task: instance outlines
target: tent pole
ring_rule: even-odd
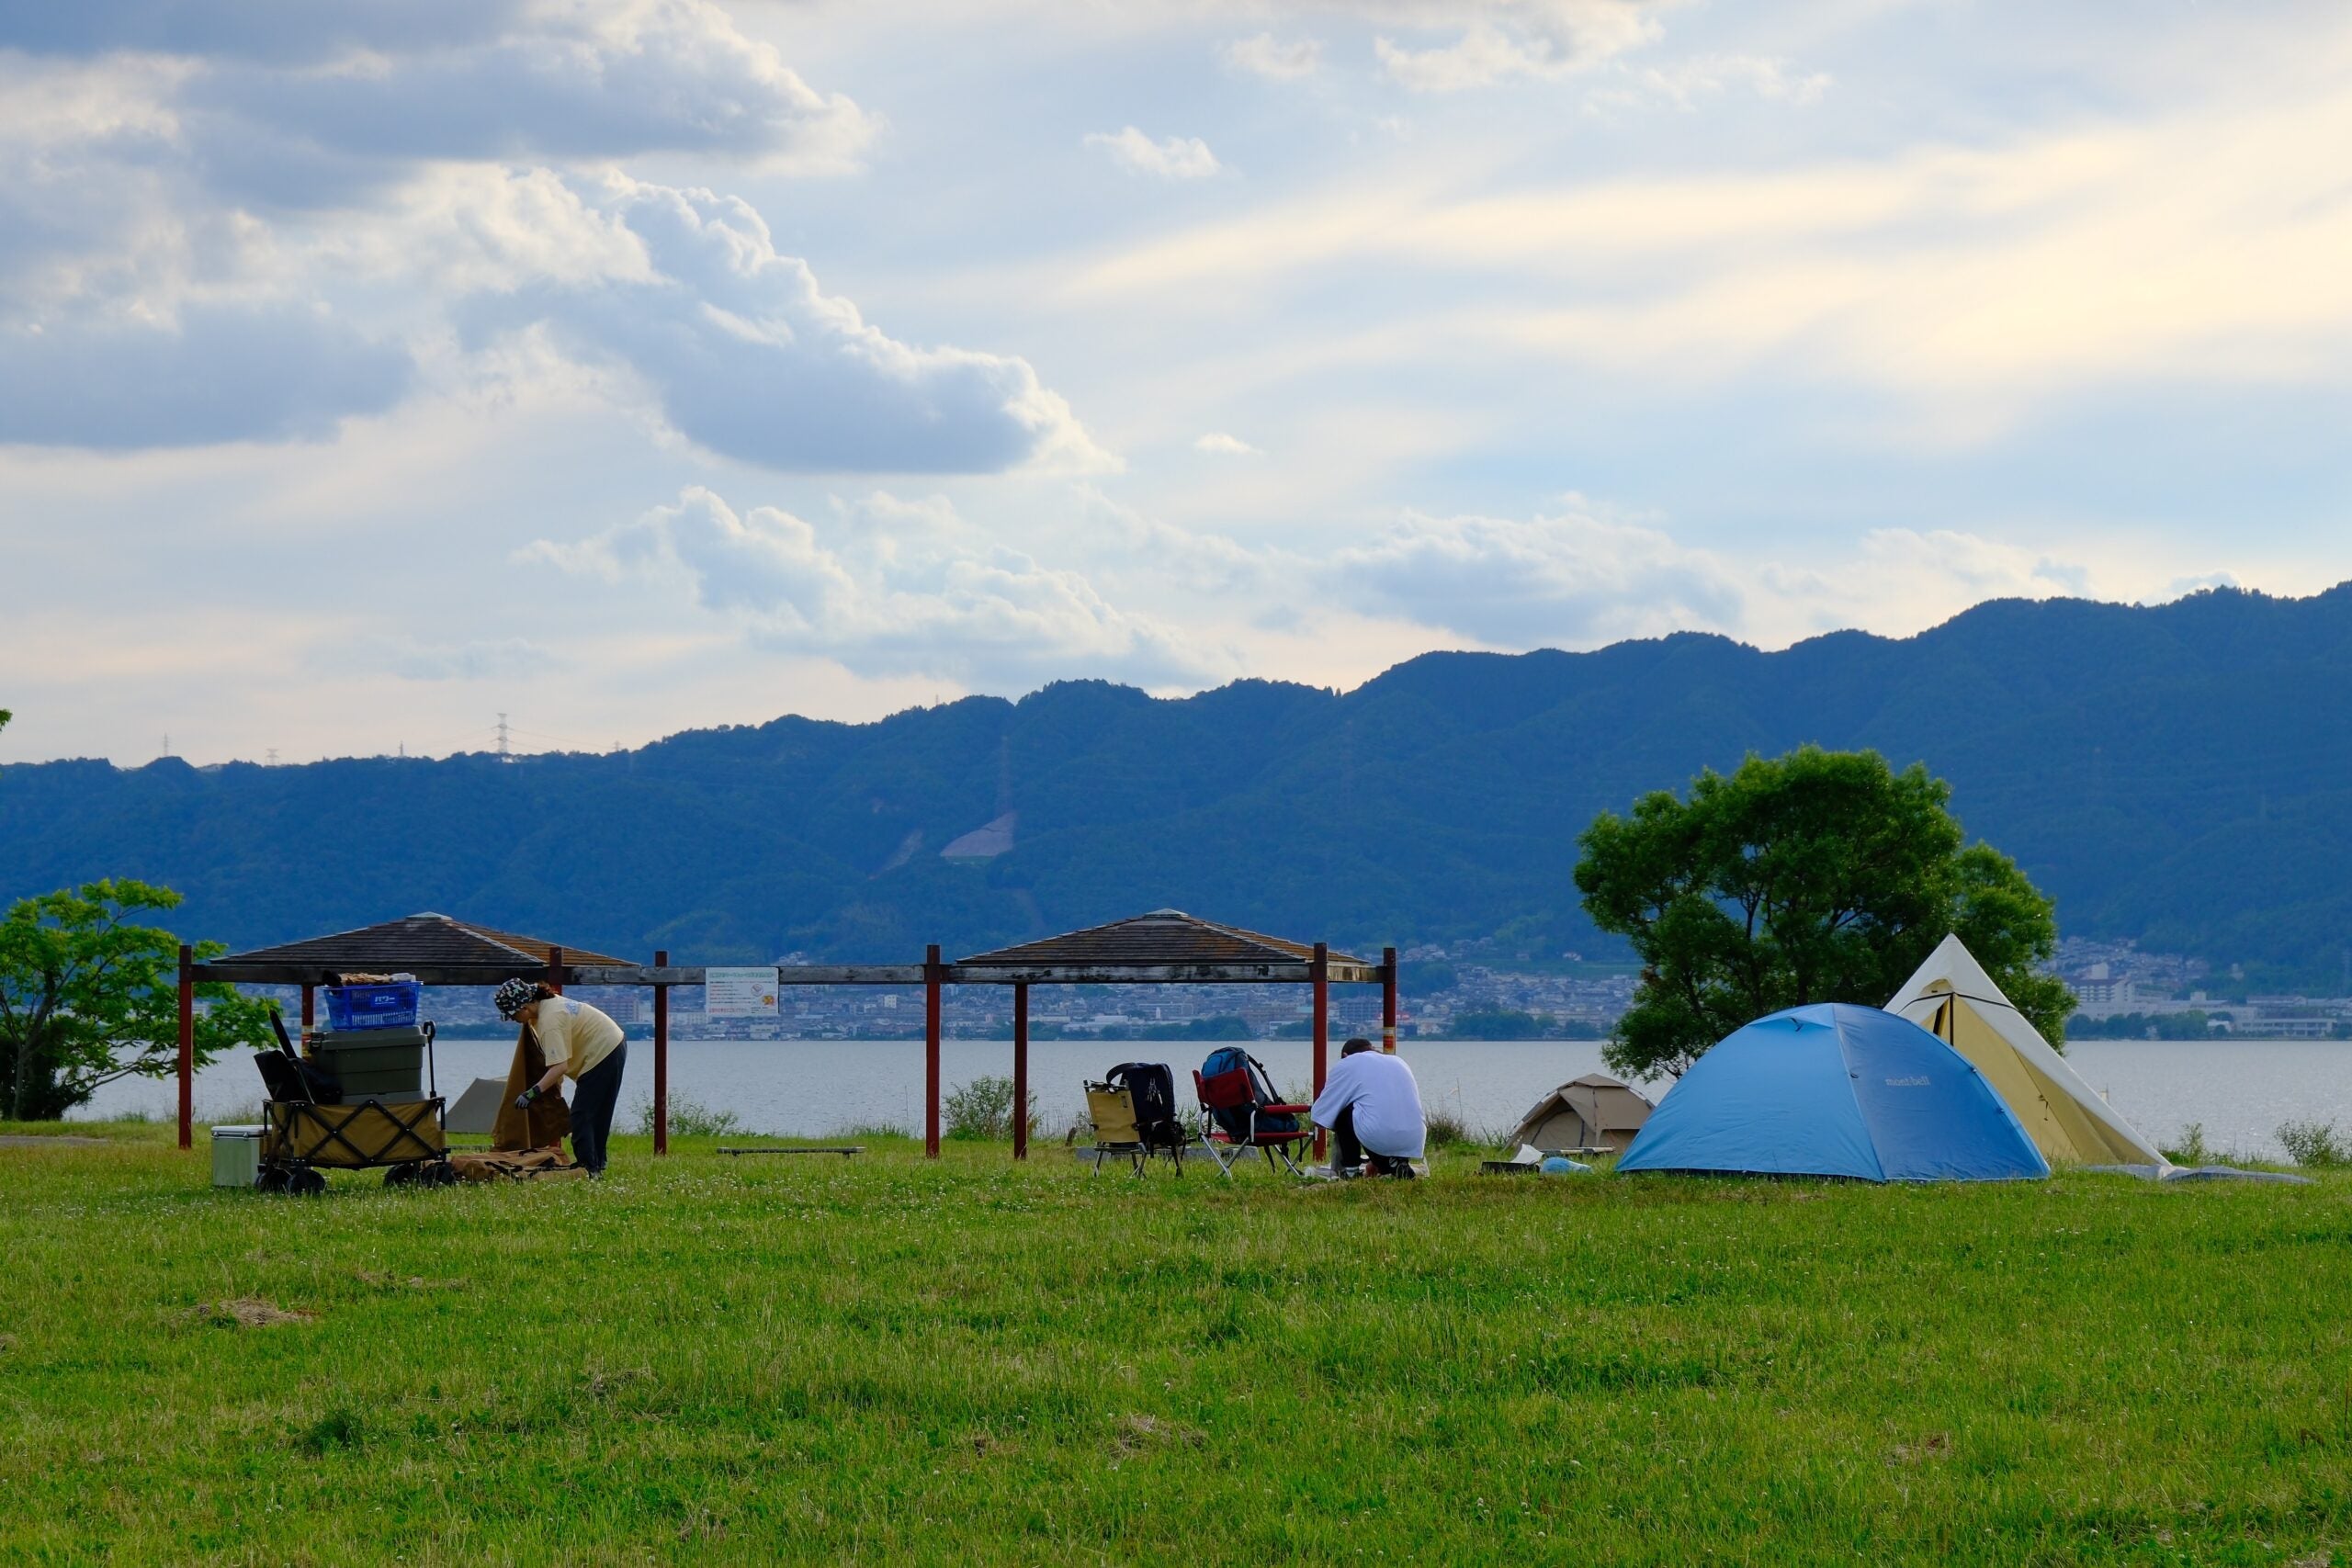
[[[1026,1160],[1028,1154],[1029,986],[1027,982],[1016,982],[1013,987],[1013,1090],[1012,1098],[1013,1156],[1016,1161]]]
[[[939,944],[928,944],[924,964],[926,1042],[926,1114],[925,1157],[938,1159],[941,1147],[941,1013],[942,953]]]
[[[1313,1089],[1315,1097],[1319,1097],[1325,1086],[1328,1056],[1329,1012],[1329,951],[1327,942],[1318,942],[1314,944],[1311,964],[1313,1064]],[[1320,1162],[1326,1156],[1326,1134],[1318,1126],[1314,1142],[1314,1157]]]
[[[1396,949],[1393,946],[1384,947],[1382,972],[1383,1003],[1383,1026],[1382,1049],[1385,1054],[1395,1055],[1396,1046],[1399,983]]]
[[[669,987],[658,982],[653,987],[653,1088],[654,1154],[658,1156],[667,1156],[668,1148],[667,1091],[668,1080],[669,1014]],[[653,958],[656,968],[668,966],[669,955],[667,950],[657,950]]]
[[[194,1019],[192,966],[193,957],[191,945],[183,943],[178,946],[177,1013],[177,1146],[184,1151],[192,1148],[192,1086]]]

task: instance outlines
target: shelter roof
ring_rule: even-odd
[[[1116,921],[977,954],[959,961],[962,967],[1079,965],[1097,968],[1182,964],[1295,964],[1312,961],[1312,945],[1204,920],[1179,910],[1163,908]],[[1333,964],[1362,965],[1364,961],[1334,952],[1328,955]]]
[[[495,930],[429,911],[370,926],[233,954],[212,961],[213,967],[265,965],[339,970],[375,971],[478,970],[513,973],[548,964],[555,944],[540,939]],[[628,961],[565,945],[566,964],[622,964]]]

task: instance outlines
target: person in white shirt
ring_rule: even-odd
[[[606,1167],[607,1146],[627,1056],[624,1031],[607,1015],[591,1005],[559,996],[546,985],[518,978],[503,982],[493,998],[498,1010],[506,1018],[527,1025],[537,1041],[548,1066],[543,1077],[516,1100],[517,1109],[558,1089],[568,1075],[575,1084],[570,1116],[574,1160],[593,1176],[600,1176]]]
[[[1341,1177],[1356,1176],[1366,1162],[1374,1174],[1411,1178],[1416,1174],[1412,1162],[1424,1157],[1426,1134],[1424,1112],[1413,1074],[1403,1059],[1374,1051],[1368,1038],[1348,1039],[1339,1062],[1311,1108],[1313,1122],[1334,1134],[1332,1173]]]

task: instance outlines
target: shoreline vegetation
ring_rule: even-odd
[[[853,1161],[727,1161],[707,1137],[680,1137],[667,1161],[625,1136],[605,1183],[403,1190],[345,1174],[311,1202],[216,1190],[161,1124],[74,1123],[74,1139],[0,1145],[1,1556],[345,1562],[526,1560],[1299,1561],[1576,1561],[2145,1563],[2327,1562],[2352,1540],[2352,1172],[2321,1171],[2313,1187],[2152,1185],[2069,1171],[2047,1182],[1922,1187],[1667,1178],[1479,1178],[1473,1155],[1438,1151],[1428,1182],[1299,1186],[1266,1178],[1092,1177],[1057,1146],[1015,1168],[1001,1142],[951,1142],[937,1166],[883,1135]]]

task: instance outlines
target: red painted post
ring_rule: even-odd
[[[300,987],[300,1020],[301,1032],[300,1041],[306,1051],[315,1024],[315,985],[307,983]]]
[[[653,1076],[654,1154],[658,1156],[666,1155],[668,1143],[667,1104],[669,1025],[669,987],[658,982],[653,987]],[[655,967],[666,967],[669,962],[667,950],[658,950],[654,957]]]
[[[192,1149],[192,1096],[194,1007],[191,945],[183,943],[178,947],[178,1036],[177,1040],[178,1146],[184,1150]]]
[[[1393,946],[1384,947],[1382,976],[1383,984],[1383,1028],[1382,1049],[1385,1054],[1394,1055],[1396,1047],[1399,987],[1396,949]]]
[[[941,1096],[942,974],[941,949],[937,944],[929,944],[924,964],[926,1029],[926,1157],[937,1159],[941,1149]]]
[[[562,994],[564,988],[565,950],[561,945],[552,945],[549,950],[546,983],[551,991],[559,995]]]
[[[1028,1113],[1029,986],[1027,982],[1016,982],[1013,988],[1013,1156],[1016,1161],[1025,1160],[1028,1153]]]
[[[1313,1020],[1313,1088],[1315,1096],[1319,1097],[1325,1086],[1328,1062],[1329,1006],[1329,952],[1327,943],[1318,942],[1314,944],[1311,969]],[[1319,1161],[1326,1156],[1326,1134],[1318,1127],[1314,1143],[1314,1156]]]

